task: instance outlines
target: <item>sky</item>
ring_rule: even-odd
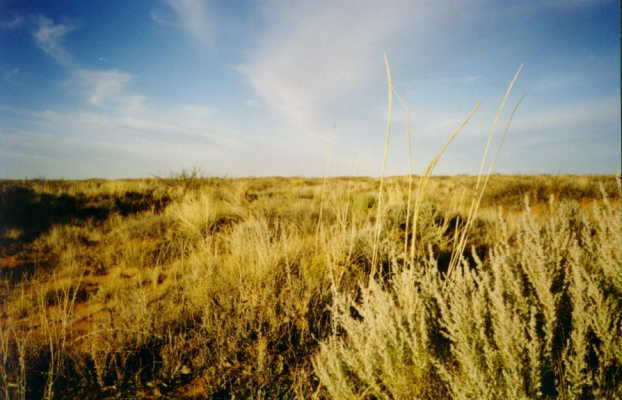
[[[490,132],[495,150],[512,109],[523,95],[493,171],[510,174],[611,174],[620,172],[620,10],[616,0],[419,0],[281,1],[203,0],[67,1],[0,0],[0,178],[122,178],[166,176],[194,168],[209,176],[269,176],[380,175],[382,170],[388,106],[384,54],[389,59],[394,89],[391,133],[385,175],[407,174],[410,170],[406,110],[411,109],[412,171],[420,174],[477,103],[482,105],[443,156],[435,171],[439,174],[477,174]],[[505,90],[520,66],[524,65],[495,130],[492,125]]]

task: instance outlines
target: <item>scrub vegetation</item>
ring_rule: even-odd
[[[204,178],[193,172],[164,180],[4,181],[0,183],[0,398],[138,398],[457,399],[613,399],[622,397],[622,221],[619,179],[614,176],[491,176],[482,195],[478,177],[384,177],[382,193],[377,179],[350,177],[319,179],[291,178],[226,179]],[[470,212],[473,198],[480,199],[476,217]]]

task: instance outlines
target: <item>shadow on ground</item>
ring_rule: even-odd
[[[98,194],[94,196],[61,194],[38,193],[28,186],[9,183],[0,184],[0,278],[8,278],[12,282],[20,281],[34,270],[36,264],[46,263],[45,255],[36,262],[22,256],[27,246],[56,225],[75,224],[83,224],[88,222],[101,223],[114,213],[127,216],[149,210],[159,213],[169,204],[171,198],[154,195],[154,191],[136,192],[127,192],[118,195],[106,194]]]

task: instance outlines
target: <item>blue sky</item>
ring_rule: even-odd
[[[539,0],[505,1],[478,0],[312,1],[225,1],[181,0],[141,1],[50,1],[0,0],[0,178],[44,177],[65,178],[162,176],[196,166],[209,175],[229,176],[302,175],[378,175],[382,165],[387,103],[383,53],[389,56],[396,91],[412,108],[414,171],[419,174],[478,100],[483,105],[446,153],[435,171],[444,174],[476,174],[500,99],[520,64],[525,64],[502,118],[502,125],[520,96],[527,95],[517,112],[495,169],[499,173],[618,173],[620,166],[620,57],[618,1],[606,0]],[[404,109],[396,99],[387,174],[408,173]]]

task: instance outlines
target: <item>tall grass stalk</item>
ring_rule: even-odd
[[[501,150],[510,127],[515,113],[525,97],[523,96],[519,99],[512,111],[505,126],[502,137],[492,161],[490,163],[484,177],[484,181],[480,190],[478,190],[489,147],[496,130],[496,126],[512,89],[518,78],[522,69],[523,65],[520,65],[508,87],[502,99],[487,142],[476,184],[476,193],[471,203],[465,225],[460,232],[460,238],[456,250],[452,254],[447,272],[448,277],[459,263],[466,246],[469,231],[475,219],[489,180],[496,163],[497,158]]]
[[[327,142],[327,146],[325,158],[325,170],[324,175],[322,179],[322,183],[320,195],[320,201],[318,217],[317,225],[316,230],[316,247],[318,247],[319,243],[322,225],[322,220],[324,209],[325,194],[326,190],[328,172],[330,156],[330,148]]]
[[[444,146],[439,150],[426,168],[423,175],[419,179],[412,220],[412,234],[413,240],[411,241],[410,254],[411,263],[415,262],[416,237],[418,216],[423,202],[429,180],[432,173],[437,164],[448,147],[468,123],[472,118],[480,107],[480,103],[478,102],[468,115],[453,132],[452,132]]]
[[[414,173],[412,139],[412,113],[409,105],[398,93],[394,88],[394,93],[396,97],[400,102],[404,108],[406,117],[406,125],[405,136],[408,155],[408,193],[407,197],[404,242],[404,258],[408,252],[409,233],[410,221],[410,216],[412,201],[412,197],[413,193],[412,189],[414,177]]]
[[[21,332],[13,326],[0,326],[0,394],[7,399],[25,400],[27,393],[27,369],[26,360],[29,337],[29,333]]]
[[[385,52],[384,57],[385,68],[387,77],[387,115],[386,130],[384,144],[384,152],[378,192],[377,209],[376,215],[374,239],[370,278],[373,279],[376,273],[379,242],[382,230],[383,201],[384,187],[384,178],[388,155],[392,124],[392,113],[393,91],[392,77],[389,62]]]
[[[523,65],[521,64],[518,69],[508,87],[500,103],[496,114],[492,124],[491,129],[484,151],[480,165],[476,186],[476,190],[479,189],[481,179],[487,159],[488,152],[492,142],[492,140],[495,135],[498,122],[503,112],[505,105],[514,85],[518,79],[521,71],[522,71]]]

